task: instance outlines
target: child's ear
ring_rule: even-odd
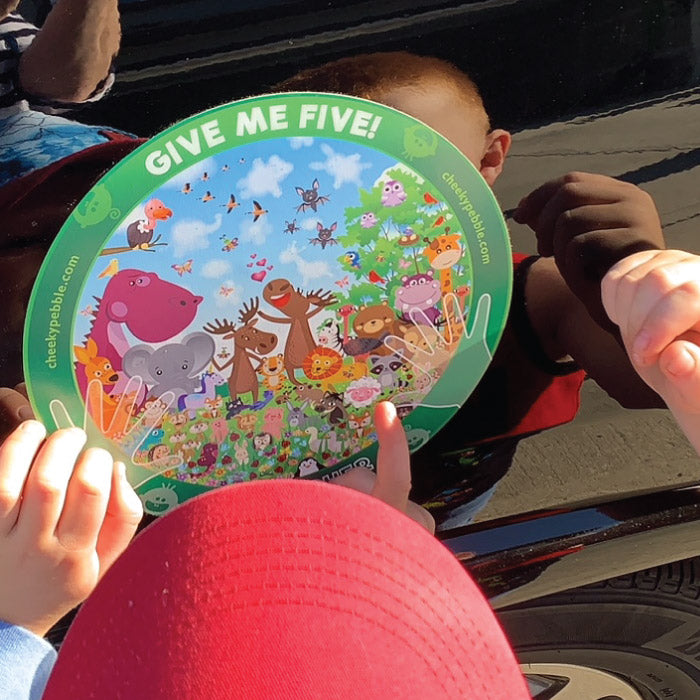
[[[480,172],[488,184],[492,186],[502,171],[505,159],[510,148],[512,139],[511,134],[507,131],[500,129],[496,129],[487,133],[485,148],[480,165]]]

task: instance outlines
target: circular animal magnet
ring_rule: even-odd
[[[396,404],[413,450],[421,446],[444,425],[471,393],[488,365],[504,327],[510,300],[512,269],[507,230],[492,192],[466,158],[440,135],[410,117],[379,104],[338,95],[295,93],[258,97],[218,107],[181,122],[144,144],[110,171],[74,209],[48,253],[33,292],[25,330],[25,372],[35,413],[51,430],[68,424],[86,425],[92,444],[102,445],[126,463],[128,475],[151,513],[161,513],[201,490],[255,478],[328,477],[357,465],[373,467],[377,449],[372,413],[376,403],[387,398]]]

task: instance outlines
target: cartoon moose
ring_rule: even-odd
[[[296,385],[301,385],[294,376],[295,370],[301,368],[305,359],[317,345],[309,325],[309,320],[327,307],[337,302],[335,296],[330,292],[319,289],[305,294],[294,288],[287,279],[279,278],[270,281],[265,287],[262,294],[264,300],[284,314],[284,318],[270,316],[262,311],[258,311],[258,315],[269,322],[290,325],[284,351],[284,365],[291,382]],[[312,306],[317,307],[310,311]]]
[[[232,357],[221,366],[213,356],[212,361],[218,371],[222,371],[233,364],[228,381],[229,390],[232,400],[236,399],[238,395],[251,391],[253,402],[257,402],[259,390],[258,378],[252,361],[261,362],[261,356],[255,353],[266,354],[272,351],[277,345],[277,338],[275,334],[262,331],[255,327],[257,320],[256,315],[264,316],[258,310],[260,300],[251,298],[249,306],[244,303],[243,310],[239,312],[239,320],[243,325],[237,329],[235,324],[225,319],[222,322],[215,318],[215,324],[209,323],[204,326],[204,330],[214,335],[223,335],[224,340],[232,339],[234,344]]]

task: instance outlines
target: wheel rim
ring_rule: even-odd
[[[617,676],[607,672],[592,668],[573,664],[539,663],[521,664],[521,669],[528,679],[531,691],[536,699],[549,700],[644,700],[643,696],[632,686]],[[538,690],[541,695],[535,695]]]

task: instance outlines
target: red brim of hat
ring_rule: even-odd
[[[116,562],[81,609],[69,631],[44,696],[45,700],[87,698],[106,699],[284,699],[453,698],[483,700],[525,700],[530,698],[511,649],[485,598],[453,555],[424,529],[391,507],[365,494],[322,482],[285,480],[242,484],[216,490],[189,501],[145,530]]]

